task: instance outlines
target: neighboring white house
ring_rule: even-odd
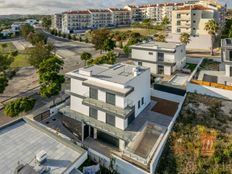
[[[222,62],[224,62],[225,66],[226,76],[231,77],[232,77],[232,38],[228,38],[226,39],[222,39],[221,43],[222,53]]]
[[[25,22],[25,23],[30,25],[33,26],[37,23],[39,22],[35,19],[27,19]]]
[[[185,66],[186,62],[186,54],[185,45],[180,43],[174,42],[149,42],[147,43],[142,43],[134,45],[131,46],[132,52],[131,58],[135,63],[136,65],[148,67],[151,69],[151,73],[155,75],[157,74],[164,75],[172,75],[176,70],[180,70]]]

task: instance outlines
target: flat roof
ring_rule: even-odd
[[[81,68],[78,70],[68,73],[66,74],[68,75],[80,77],[85,78],[92,77],[98,79],[115,83],[124,85],[125,84],[137,77],[136,75],[135,77],[133,71],[136,67],[138,70],[139,74],[149,69],[144,67],[120,63],[119,64],[111,65],[104,64],[102,65],[95,65],[83,68]]]
[[[32,123],[28,122],[23,119],[21,119],[4,126],[0,127],[0,173],[8,174],[12,174],[15,170],[18,165],[18,161],[21,164],[28,164],[33,167],[39,167],[35,165],[35,155],[42,150],[43,150],[47,153],[48,157],[47,161],[44,164],[44,166],[48,166],[50,169],[50,173],[59,174],[63,172],[67,169],[78,159],[86,152],[78,147],[76,147],[70,143],[70,146],[67,145],[67,141],[63,139],[64,143],[60,140],[61,137],[56,138],[55,139],[56,135],[47,130],[50,134],[43,131],[38,127],[37,128],[37,123]]]
[[[183,45],[182,43],[178,42],[157,42],[151,41],[153,42],[143,43],[139,43],[135,45],[132,45],[131,48],[140,48],[159,50],[163,50],[161,49],[166,50],[164,49],[175,51],[178,46]]]

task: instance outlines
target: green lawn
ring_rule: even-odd
[[[140,33],[141,35],[148,36],[153,35],[157,33],[157,30],[156,29],[152,29],[138,28],[128,27],[126,28],[122,28],[112,29],[112,31],[127,32],[125,31],[131,30],[131,31]]]
[[[16,51],[16,49],[14,45],[10,42],[6,43],[0,43],[0,52],[4,54],[7,54],[11,52]],[[5,48],[4,46],[5,44]]]
[[[30,66],[30,65],[28,61],[28,57],[27,59],[28,55],[24,53],[19,53],[14,59],[14,61],[11,65],[12,68],[18,68],[23,67]]]

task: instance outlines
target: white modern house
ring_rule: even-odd
[[[176,70],[180,70],[185,66],[186,62],[186,52],[185,45],[180,43],[174,42],[150,42],[146,43],[141,43],[134,45],[131,46],[132,51],[131,58],[134,62],[136,65],[141,66],[149,67],[151,69],[151,73],[155,75],[167,75],[169,76],[173,74]]]
[[[76,71],[67,74],[71,79],[71,84],[70,95],[71,93],[70,109],[79,113],[87,117],[93,118],[101,122],[123,130],[125,130],[128,126],[137,116],[150,102],[150,72],[149,68],[139,67],[123,64],[118,64],[114,65],[96,65],[89,67],[80,69]]]
[[[80,125],[76,128],[81,132],[80,139],[81,146],[85,147],[93,158],[98,160],[102,165],[106,166],[110,164],[110,159],[114,158],[116,163],[117,169],[120,173],[135,174],[146,174],[154,172],[157,160],[157,156],[154,155],[166,131],[166,127],[158,124],[155,116],[151,109],[156,103],[151,99],[150,76],[150,68],[120,63],[113,65],[95,65],[79,69],[66,74],[67,77],[70,78],[70,89],[66,91],[70,96],[70,104],[58,110],[74,123]]]
[[[222,61],[225,65],[226,76],[228,77],[232,77],[232,38],[228,38],[226,39],[222,39],[221,43],[222,53]]]

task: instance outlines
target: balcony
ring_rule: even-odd
[[[104,102],[102,101],[97,100],[92,98],[89,98],[88,96],[83,99],[82,104],[101,110],[105,112],[113,114],[123,118],[124,119],[126,119],[133,111],[134,113],[134,108],[133,103],[132,101],[128,101],[127,103],[127,107],[123,109],[123,108],[118,107]]]

